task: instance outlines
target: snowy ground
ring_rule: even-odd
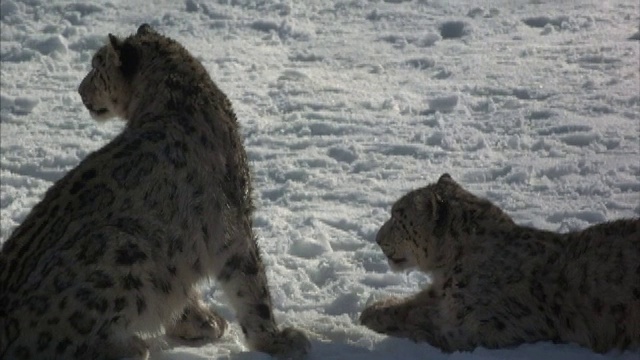
[[[446,171],[470,190],[499,204],[520,223],[558,231],[577,230],[598,222],[640,215],[640,5],[637,0],[619,1],[486,0],[480,1],[408,0],[284,0],[154,1],[138,0],[91,2],[28,0],[3,0],[1,4],[1,210],[1,241],[6,239],[48,187],[89,153],[106,143],[120,131],[122,123],[95,124],[83,107],[75,90],[89,67],[90,58],[109,32],[127,36],[145,21],[178,40],[199,57],[234,104],[246,137],[246,146],[252,162],[258,209],[255,222],[266,262],[279,321],[308,331],[313,343],[312,359],[637,359],[638,353],[595,355],[574,345],[533,344],[511,349],[445,355],[431,346],[377,335],[358,325],[356,319],[370,298],[413,293],[426,282],[423,274],[391,274],[382,254],[373,241],[393,202],[408,190],[428,184]],[[247,353],[230,309],[215,286],[206,295],[232,323],[230,330],[219,343],[196,348],[178,347],[154,354],[153,359],[268,359],[263,353]]]

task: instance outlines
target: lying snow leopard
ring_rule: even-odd
[[[376,240],[395,271],[417,268],[432,275],[431,287],[407,299],[392,298],[375,303],[364,310],[360,318],[362,324],[377,332],[429,343],[447,352],[473,349],[478,346],[497,348],[545,340],[576,343],[600,353],[613,349],[632,349],[640,346],[640,219],[626,219],[595,225],[579,232],[560,234],[517,225],[514,221],[495,205],[466,191],[446,173],[436,183],[408,193],[393,205],[390,218],[380,229]]]
[[[226,327],[225,320],[201,301],[195,286],[204,279],[216,278],[234,307],[249,348],[285,357],[301,357],[309,350],[309,342],[303,333],[292,328],[279,330],[274,319],[266,275],[252,228],[252,200],[250,174],[237,120],[228,99],[214,83],[203,66],[177,42],[159,34],[144,23],[134,35],[121,39],[110,34],[108,43],[94,54],[91,70],[79,86],[79,93],[86,108],[97,121],[118,116],[126,121],[126,128],[114,140],[90,155],[52,187],[5,243],[0,254],[0,359],[148,359],[149,351],[144,336],[165,330],[170,335],[188,339],[214,340],[222,335]]]

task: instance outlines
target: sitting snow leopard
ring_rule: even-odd
[[[94,54],[91,70],[79,86],[79,93],[90,114],[99,121],[118,116],[127,122],[124,131],[104,147],[86,157],[78,166],[54,184],[3,246],[0,255],[0,359],[147,359],[150,351],[144,337],[162,332],[189,340],[220,338],[226,327],[225,320],[201,301],[195,285],[208,278],[216,279],[231,302],[250,348],[283,357],[296,358],[308,353],[309,343],[304,333],[292,328],[278,329],[274,317],[266,275],[252,227],[253,209],[249,168],[236,117],[226,96],[214,83],[203,66],[184,47],[143,24],[135,34],[123,39],[110,34],[108,43]]]
[[[606,352],[612,349],[634,349],[640,346],[640,219],[624,219],[592,226],[582,231],[562,234],[520,226],[495,205],[466,191],[445,173],[436,183],[407,193],[393,205],[390,218],[380,229],[376,240],[389,261],[390,267],[396,271],[416,268],[432,275],[432,284],[426,289],[407,299],[392,298],[374,303],[361,313],[360,323],[377,332],[427,342],[445,351],[472,350],[476,347],[498,348],[545,340],[562,343],[575,343],[598,352]]]

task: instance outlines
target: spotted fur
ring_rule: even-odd
[[[362,324],[380,333],[427,342],[445,351],[472,350],[478,346],[498,348],[539,341],[575,343],[601,353],[614,349],[637,349],[640,345],[640,219],[624,219],[592,226],[582,231],[562,234],[518,225],[497,206],[466,191],[445,173],[436,183],[407,193],[392,206],[391,217],[378,231],[377,242],[394,270],[418,269],[432,275],[432,284],[426,289],[406,299],[392,298],[375,303],[365,309],[359,318]]]
[[[212,309],[203,305],[195,287],[204,279],[215,278],[229,298],[250,348],[276,355],[297,358],[307,353],[310,344],[303,333],[291,328],[279,330],[274,319],[266,275],[252,228],[253,209],[249,168],[236,117],[226,96],[212,81],[204,67],[177,42],[159,34],[147,25],[142,25],[135,35],[122,39],[109,34],[109,42],[94,55],[91,70],[79,86],[79,93],[90,114],[98,121],[120,116],[127,126],[114,140],[90,155],[49,189],[42,200],[5,242],[0,253],[0,359],[147,359],[149,351],[144,337],[166,330],[168,335],[189,339],[219,339],[226,327],[226,321]]]

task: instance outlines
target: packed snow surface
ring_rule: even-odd
[[[107,34],[129,35],[144,21],[184,44],[205,66],[232,101],[242,126],[253,171],[256,204],[255,225],[264,255],[279,323],[303,328],[312,341],[311,359],[638,359],[638,352],[596,354],[572,344],[559,345],[546,342],[499,350],[478,349],[471,353],[444,354],[432,346],[378,335],[357,324],[359,313],[371,299],[412,294],[427,285],[428,277],[420,273],[392,274],[373,238],[388,215],[392,203],[406,192],[434,181],[445,171],[471,191],[498,204],[519,223],[562,232],[577,230],[599,222],[640,215],[640,5],[638,1],[466,0],[294,0],[144,1],[3,0],[1,4],[1,171],[1,241],[5,240],[52,184],[88,154],[110,141],[122,128],[120,120],[97,125],[84,108],[75,89],[89,68],[92,53],[105,42]],[[216,304],[232,326],[219,342],[191,348],[158,340],[152,359],[269,359],[264,353],[248,352],[231,309],[215,285],[205,284],[206,301]]]

